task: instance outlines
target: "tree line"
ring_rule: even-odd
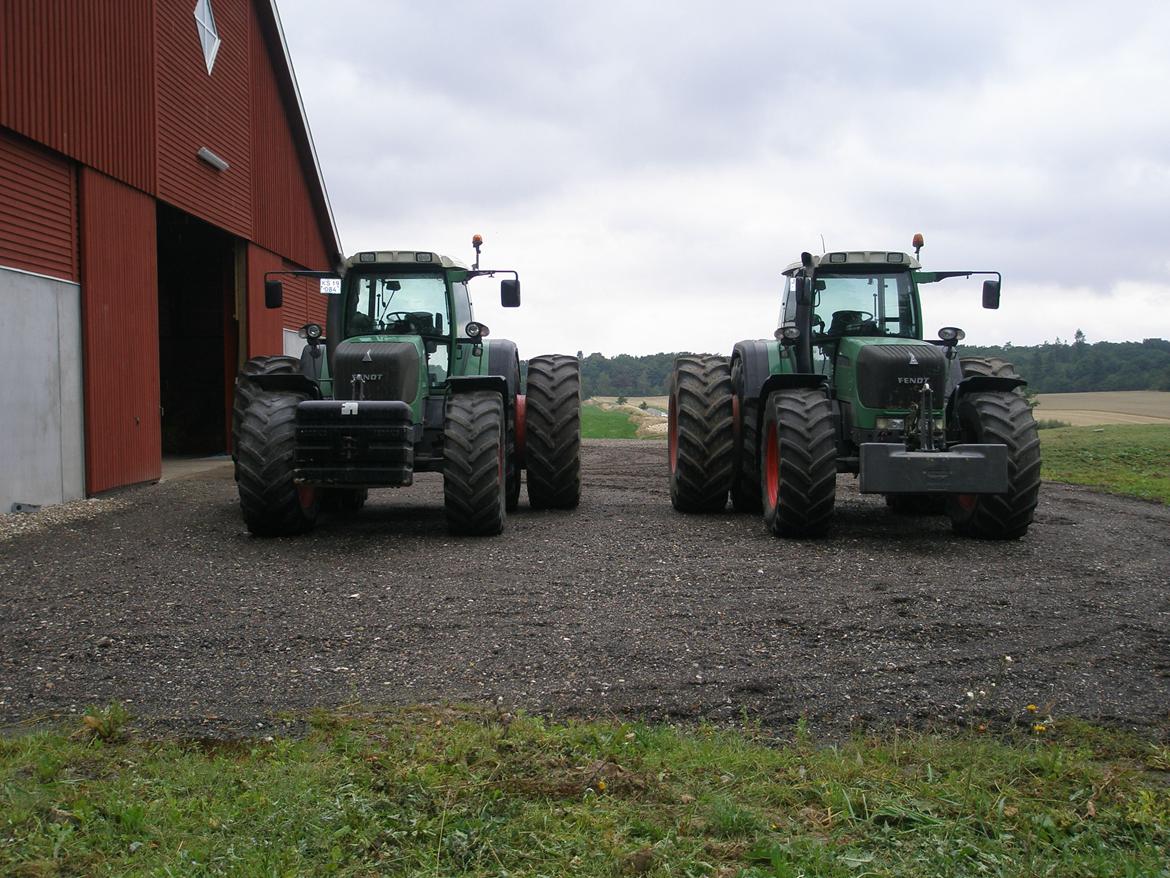
[[[1029,384],[1029,391],[1039,393],[1145,390],[1170,391],[1170,342],[1159,338],[1146,339],[1140,342],[1089,342],[1079,329],[1072,341],[1057,340],[1036,345],[959,346],[960,356],[998,357],[1012,362]],[[583,398],[598,396],[655,396],[667,394],[675,353],[661,353],[638,356],[623,354],[607,357],[599,353],[579,353]]]

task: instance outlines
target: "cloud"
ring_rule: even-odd
[[[992,268],[1004,272],[1004,305],[999,312],[981,312],[978,294],[939,285],[926,293],[928,322],[964,325],[972,342],[1029,344],[1082,329],[1093,339],[1170,336],[1170,270],[1163,235],[1170,222],[1170,119],[1154,98],[1170,79],[1170,56],[1159,41],[1170,29],[1170,7],[1125,2],[1103,9],[1056,3],[929,7],[907,3],[807,5],[749,3],[415,4],[334,0],[327,10],[308,0],[280,0],[281,14],[345,248],[422,247],[467,256],[472,231],[486,236],[485,261],[521,271],[526,307],[504,314],[480,291],[480,317],[531,353],[553,349],[641,353],[660,350],[728,350],[738,338],[770,336],[778,309],[781,269],[804,249],[828,247],[906,249],[914,231],[927,234],[923,259],[930,268]]]

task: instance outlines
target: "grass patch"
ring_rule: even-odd
[[[583,438],[599,438],[632,439],[637,438],[636,431],[636,425],[627,413],[619,411],[606,411],[595,405],[584,403],[581,408],[581,434]]]
[[[1110,425],[1101,427],[1070,427],[1043,431],[1042,437],[1042,477],[1048,480],[1088,486],[1114,493],[1123,494],[1170,504],[1170,425]]]
[[[96,736],[41,733],[0,740],[0,875],[481,875],[972,876],[1059,875],[1063,876],[1164,875],[1170,852],[1170,789],[1166,782],[1166,749],[1113,732],[1067,724],[1037,738],[904,736],[819,747],[805,735],[784,746],[749,733],[608,722],[559,724],[487,711],[415,708],[377,716],[317,715],[306,739],[227,743],[108,741]]]

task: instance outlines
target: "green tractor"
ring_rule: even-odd
[[[808,537],[824,535],[832,519],[838,472],[856,474],[861,493],[882,494],[895,513],[948,513],[957,532],[986,540],[1023,537],[1032,521],[1040,485],[1040,452],[1035,420],[1021,389],[1025,382],[1009,363],[994,358],[961,358],[955,348],[965,333],[956,327],[943,327],[937,339],[924,340],[919,286],[953,277],[995,275],[983,283],[983,308],[998,308],[1001,278],[997,271],[923,271],[918,260],[923,237],[914,236],[915,257],[901,252],[871,251],[831,252],[819,257],[806,253],[784,271],[786,283],[776,340],[741,341],[730,356],[679,356],[672,375],[669,408],[670,493],[673,506],[683,512],[721,511],[729,494],[736,510],[762,513],[768,529],[777,536]]]
[[[410,486],[415,472],[442,472],[447,523],[454,534],[497,535],[520,500],[522,470],[526,470],[529,502],[533,508],[567,509],[577,507],[580,495],[580,378],[577,358],[563,355],[537,356],[528,361],[526,392],[522,392],[520,362],[514,342],[488,338],[488,327],[474,320],[468,286],[474,278],[502,274],[501,302],[504,307],[520,306],[520,283],[515,271],[478,268],[482,239],[476,235],[474,266],[429,251],[365,251],[346,259],[337,272],[273,272],[265,278],[266,307],[281,307],[284,287],[274,274],[319,277],[321,292],[329,295],[326,334],[318,324],[308,324],[299,332],[306,341],[301,357],[256,357],[247,362],[237,378],[233,414],[233,452],[242,513],[248,529],[257,536],[291,535],[311,529],[322,509],[354,512],[366,502],[369,488]]]

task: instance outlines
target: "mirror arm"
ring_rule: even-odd
[[[513,278],[518,280],[518,272],[510,269],[484,269],[480,270],[471,270],[467,272],[468,281],[473,278],[482,276],[493,277],[497,274],[510,274]]]

